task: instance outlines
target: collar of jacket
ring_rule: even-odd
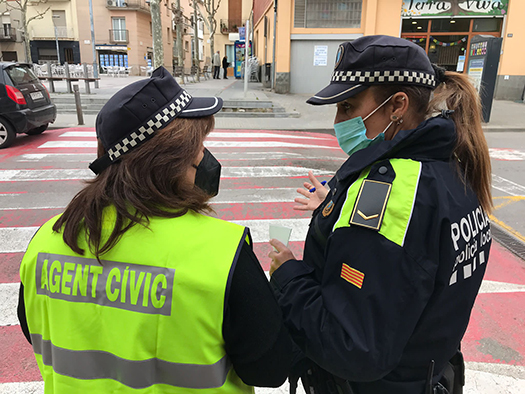
[[[453,120],[440,115],[426,120],[414,129],[401,131],[391,140],[372,145],[353,154],[347,160],[336,173],[336,177],[337,181],[341,181],[371,165],[375,162],[385,159],[392,158],[404,158],[416,160],[433,160],[448,161],[452,155],[453,150],[456,142],[456,135],[455,126]]]

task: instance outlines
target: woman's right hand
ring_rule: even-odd
[[[315,177],[311,171],[310,171],[308,175],[311,183],[307,182],[304,182],[305,189],[299,188],[298,187],[297,192],[301,194],[307,198],[295,198],[295,202],[300,205],[295,205],[292,209],[303,211],[313,211],[323,202],[326,197],[328,193],[329,189],[322,185]],[[313,188],[314,186],[316,190],[313,192],[308,191]]]

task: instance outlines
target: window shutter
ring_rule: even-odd
[[[303,28],[307,26],[305,26],[306,6],[306,1],[308,0],[295,0],[295,4],[294,23],[294,27],[299,28]]]

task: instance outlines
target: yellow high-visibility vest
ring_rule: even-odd
[[[253,388],[244,384],[235,372],[225,351],[222,329],[228,277],[247,234],[244,227],[190,211],[180,218],[150,218],[148,228],[136,225],[126,232],[112,249],[102,257],[102,266],[90,252],[83,233],[79,238],[86,255],[77,255],[63,242],[62,235],[51,231],[57,216],[42,226],[31,242],[21,264],[20,275],[23,284],[27,321],[36,358],[45,383],[45,393],[61,394],[82,393],[253,393]],[[114,224],[112,209],[106,209],[103,234],[108,235]]]

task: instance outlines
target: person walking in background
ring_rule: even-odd
[[[311,173],[300,192],[305,198],[296,198],[296,209],[314,210],[306,239],[303,260],[297,260],[289,249],[278,240],[271,240],[271,279],[290,334],[309,359],[335,377],[344,379],[340,386],[359,394],[392,394],[461,393],[464,382],[464,362],[459,350],[487,265],[491,243],[489,215],[492,210],[490,157],[481,122],[481,105],[478,93],[466,75],[450,72],[431,64],[424,50],[408,40],[386,36],[366,36],[340,45],[330,84],[306,102],[315,105],[337,104],[334,126],[338,144],[350,156],[330,181],[328,191]]]
[[[220,65],[221,67],[220,53],[218,50],[213,56],[213,57],[212,61],[214,70],[213,77],[215,79],[220,79]]]
[[[213,115],[222,109],[222,99],[214,97],[193,97],[181,88],[166,69],[160,67],[149,78],[128,85],[113,96],[102,109],[97,118],[98,157],[89,167],[96,175],[70,202],[64,212],[45,223],[30,242],[20,267],[21,282],[18,311],[21,329],[32,346],[48,394],[93,393],[198,393],[253,394],[253,386],[278,387],[285,381],[291,360],[292,344],[271,288],[253,251],[249,229],[204,214],[212,211],[208,201],[218,193],[221,165],[202,144],[215,125]]]
[[[227,70],[229,66],[229,64],[228,60],[227,55],[225,55],[222,60],[222,67],[224,71],[223,76],[224,79],[228,79],[227,76]]]

